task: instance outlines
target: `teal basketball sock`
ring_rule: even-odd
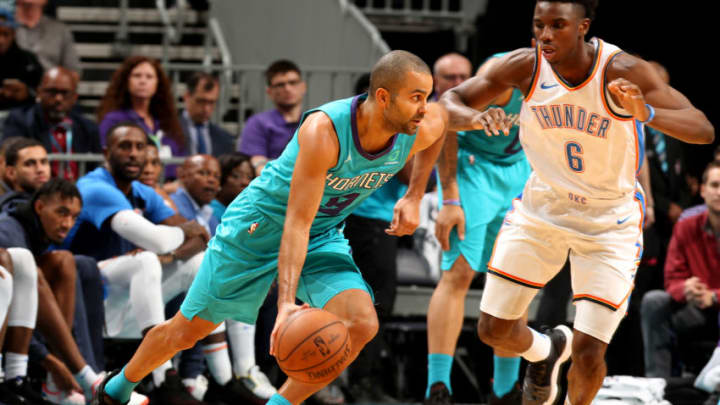
[[[277,393],[272,396],[271,397],[266,404],[267,405],[292,405],[288,400],[281,395]]]
[[[121,371],[121,372],[113,377],[106,383],[104,391],[108,395],[115,400],[121,403],[125,403],[129,401],[132,392],[139,383],[141,381],[135,382],[129,381],[125,376],[125,366]]]
[[[453,357],[446,354],[433,353],[428,355],[428,380],[426,392],[426,398],[430,397],[430,389],[433,384],[441,381],[452,395],[452,389],[450,383],[450,377],[453,359]]]
[[[494,360],[493,383],[493,390],[496,397],[501,398],[512,390],[514,385],[518,378],[521,361],[521,357],[503,357],[493,356]]]

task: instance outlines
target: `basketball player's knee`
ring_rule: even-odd
[[[70,251],[53,251],[46,254],[41,261],[41,266],[44,271],[52,271],[53,276],[63,280],[74,282],[77,276],[75,259]]]
[[[669,309],[671,302],[671,296],[664,290],[651,290],[644,295],[641,302],[641,312],[643,316],[647,316],[654,317],[658,312],[662,312],[663,308]]]
[[[478,335],[481,340],[488,345],[493,346],[506,339],[511,335],[512,329],[515,322],[514,320],[506,320],[494,317],[484,313],[482,313],[478,321],[477,330]]]
[[[605,363],[604,357],[606,345],[598,340],[588,337],[590,338],[577,343],[574,342],[572,350],[572,361],[579,369],[584,371],[584,373],[592,373],[600,368],[604,367]]]
[[[354,344],[360,344],[364,345],[374,338],[377,333],[379,326],[377,315],[373,309],[369,311],[364,311],[350,319],[349,331],[351,335]]]
[[[443,272],[441,282],[443,282],[453,290],[462,293],[466,292],[469,288],[476,274],[475,272],[466,262],[458,260],[450,271]]]

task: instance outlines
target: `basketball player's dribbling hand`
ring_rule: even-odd
[[[645,99],[643,94],[639,87],[633,83],[623,78],[618,78],[608,84],[608,89],[616,98],[623,108],[631,114],[635,118],[641,121],[645,121],[648,119],[650,112],[647,107]]]
[[[404,197],[403,196],[396,204],[393,211],[393,217],[389,227],[385,231],[388,235],[400,236],[409,235],[413,233],[419,224],[419,212],[420,200],[416,200]]]
[[[310,308],[310,306],[306,303],[302,305],[297,305],[294,303],[287,303],[285,304],[281,304],[278,308],[278,314],[276,318],[274,326],[270,338],[270,355],[276,356],[275,343],[277,340],[277,335],[287,319],[293,314],[298,311]]]
[[[509,135],[512,124],[509,118],[503,109],[499,108],[490,108],[485,111],[479,112],[473,117],[471,125],[475,130],[484,130],[487,136],[499,136],[501,131],[505,136]]]
[[[436,222],[435,233],[436,237],[440,243],[442,249],[446,251],[450,249],[449,236],[454,226],[457,227],[458,238],[464,241],[465,233],[465,222],[464,211],[460,206],[444,204],[441,209],[437,217]]]

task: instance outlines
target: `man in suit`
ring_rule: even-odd
[[[220,187],[220,179],[221,175],[220,166],[217,159],[209,155],[202,154],[190,156],[186,159],[178,173],[181,186],[177,191],[170,196],[178,208],[178,213],[188,220],[195,220],[207,229],[212,237],[219,222],[214,214],[210,202],[216,197]]]
[[[63,154],[78,153],[102,153],[97,125],[73,109],[77,99],[77,80],[75,75],[70,71],[62,67],[56,67],[49,70],[43,75],[41,83],[38,89],[38,103],[25,107],[18,108],[11,111],[4,124],[3,139],[14,137],[22,137],[35,139],[42,144],[48,153],[59,153]],[[53,162],[51,166],[53,177],[61,176],[69,180],[76,180],[79,176],[77,162]]]
[[[186,83],[187,89],[183,97],[186,109],[180,113],[180,120],[185,141],[185,149],[189,151],[191,155],[198,154],[206,154],[216,156],[233,150],[234,142],[233,136],[219,126],[209,122],[216,106],[220,91],[219,81],[215,76],[202,72],[195,72]]]

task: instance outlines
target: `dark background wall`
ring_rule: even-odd
[[[671,85],[686,95],[694,105],[705,113],[717,129],[720,125],[720,118],[715,99],[719,89],[717,78],[720,71],[718,67],[718,29],[717,14],[710,10],[716,2],[695,1],[675,2],[656,0],[601,0],[589,36],[597,36],[643,58],[660,62],[668,69],[671,79]],[[509,50],[529,45],[531,36],[531,22],[535,0],[490,0],[486,15],[478,19],[477,34],[471,41],[467,54],[475,67],[492,53]],[[392,49],[406,49],[421,56],[430,64],[439,56],[454,49],[454,35],[452,31],[423,34],[382,33]],[[693,172],[700,172],[712,156],[713,146],[687,146],[688,164]]]

